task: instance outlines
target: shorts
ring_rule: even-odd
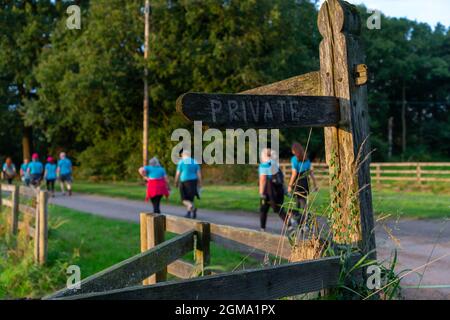
[[[70,174],[63,174],[65,175],[60,175],[60,181],[63,182],[71,183],[72,181],[72,175]]]
[[[309,194],[309,189],[308,176],[303,173],[302,173],[300,177],[296,182],[295,189],[294,189],[296,198],[297,197],[306,198]]]
[[[38,184],[40,183],[42,179],[42,175],[40,174],[31,174],[31,176],[30,180],[31,184]]]
[[[196,196],[199,200],[200,198],[198,192],[197,184],[198,180],[190,180],[182,182],[181,181],[180,188],[180,193],[182,201],[186,200],[191,202],[195,200],[194,199]]]

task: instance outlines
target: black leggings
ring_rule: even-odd
[[[161,213],[160,208],[160,204],[162,197],[162,195],[159,195],[152,198],[151,197],[152,206],[153,204],[154,213]]]
[[[268,212],[271,206],[275,213],[278,213],[279,216],[283,221],[284,222],[286,218],[286,213],[284,209],[283,207],[282,209],[282,204],[276,203],[275,201],[271,201],[263,199],[261,199],[260,210],[260,225],[262,229],[266,229],[266,224]],[[290,221],[288,221],[288,225],[290,225]]]
[[[47,191],[50,191],[55,192],[55,180],[46,180]]]

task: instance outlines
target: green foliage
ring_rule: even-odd
[[[37,99],[36,88],[38,84],[33,69],[37,65],[39,57],[44,47],[48,45],[50,40],[50,35],[53,29],[56,18],[62,13],[61,1],[42,0],[44,1],[1,1],[0,6],[0,127],[0,158],[7,155],[11,155],[18,160],[20,153],[20,148],[23,126],[23,118],[26,112],[25,100],[33,101]]]
[[[85,177],[99,177],[105,176],[110,177],[114,180],[137,174],[137,169],[141,162],[139,158],[135,157],[133,151],[139,151],[139,137],[137,132],[125,129],[122,134],[116,133],[108,137],[104,140],[97,141],[94,146],[89,147],[80,155],[79,160],[81,164],[80,176]],[[119,158],[123,161],[118,161]]]
[[[337,288],[331,289],[327,299],[340,300],[392,300],[401,298],[401,290],[400,281],[403,274],[410,270],[404,270],[397,273],[396,269],[398,262],[397,255],[397,251],[393,250],[391,257],[383,261],[378,261],[370,258],[371,252],[362,255],[356,263],[353,261],[352,256],[359,252],[347,247],[340,251],[339,255],[341,259],[341,267]],[[374,266],[380,270],[379,274],[380,278],[379,288],[372,289],[367,286],[368,274],[364,274],[369,266]],[[332,251],[331,255],[336,255]]]
[[[450,102],[450,29],[438,24],[433,31],[429,25],[405,19],[389,18],[383,15],[381,29],[369,30],[363,27],[362,38],[366,46],[367,62],[370,70],[369,97],[369,110],[371,118],[372,144],[377,151],[374,155],[375,160],[389,160],[387,156],[387,129],[389,116],[394,118],[393,134],[394,138],[393,153],[402,160],[411,160],[436,161],[448,157],[450,150],[448,111]],[[402,154],[401,145],[402,124],[401,119],[401,109],[403,101],[402,92],[404,86],[406,95],[406,153]],[[360,10],[363,14],[366,10],[363,6]]]

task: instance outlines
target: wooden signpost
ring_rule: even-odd
[[[334,97],[320,97],[285,95],[259,95],[237,94],[214,94],[188,93],[181,96],[177,102],[177,110],[189,120],[194,121],[201,121],[205,124],[215,128],[268,128],[311,127],[320,127],[337,125],[340,117],[338,106],[338,100]]]
[[[375,245],[370,180],[370,148],[368,140],[369,132],[366,82],[368,72],[359,37],[361,23],[359,15],[355,7],[342,0],[327,0],[320,9],[318,23],[320,32],[323,37],[320,47],[320,70],[238,94],[214,94],[188,93],[181,96],[177,102],[177,110],[191,121],[201,121],[208,126],[216,128],[267,128],[324,127],[326,156],[330,170],[331,200],[331,218],[334,242],[345,244],[357,244],[365,252],[374,252]]]

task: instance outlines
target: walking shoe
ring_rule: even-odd
[[[188,211],[185,216],[185,218],[191,218],[191,213],[192,212]]]
[[[193,219],[196,219],[197,215],[197,208],[194,208],[193,211]]]

